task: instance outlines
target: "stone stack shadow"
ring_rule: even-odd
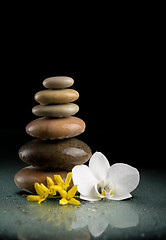
[[[17,186],[22,189],[31,193],[35,193],[34,184],[36,182],[46,184],[46,177],[49,176],[54,180],[55,184],[54,175],[59,174],[65,180],[67,173],[71,171],[74,166],[82,164],[88,161],[92,155],[91,150],[87,144],[74,137],[79,135],[85,131],[85,124],[83,120],[74,116],[79,110],[78,105],[72,103],[78,99],[79,95],[77,91],[70,88],[74,83],[73,78],[60,76],[58,77],[54,77],[48,78],[43,81],[43,86],[48,89],[40,91],[35,94],[35,99],[39,104],[32,109],[33,114],[37,116],[38,118],[29,123],[26,127],[26,132],[30,135],[35,138],[35,139],[28,142],[21,147],[19,151],[19,155],[20,159],[29,165],[16,173],[14,180]],[[70,188],[74,185],[71,181]]]

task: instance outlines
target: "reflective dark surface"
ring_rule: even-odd
[[[0,219],[0,235],[2,239],[73,239],[125,239],[152,239],[164,239],[166,232],[166,227],[165,223],[166,215],[166,206],[165,202],[166,196],[166,187],[165,189],[166,178],[165,173],[161,170],[150,169],[148,170],[140,169],[141,179],[140,185],[138,187],[133,193],[133,198],[125,201],[112,201],[104,200],[92,203],[92,202],[81,201],[81,205],[77,206],[71,205],[61,206],[58,204],[58,200],[54,199],[47,200],[40,205],[36,202],[28,202],[23,194],[26,192],[21,192],[13,182],[13,177],[15,173],[21,165],[14,164],[9,168],[7,165],[0,169],[0,177],[1,181],[0,188],[0,210],[1,214]]]
[[[4,140],[1,145],[2,146],[1,153],[0,184],[0,238],[3,239],[165,239],[166,233],[166,226],[165,222],[166,216],[166,175],[164,170],[158,165],[154,168],[135,165],[140,172],[141,180],[137,189],[132,194],[134,198],[122,201],[100,201],[95,203],[82,201],[80,206],[66,205],[68,206],[60,206],[57,200],[48,200],[39,205],[35,202],[28,202],[23,194],[20,190],[14,183],[13,179],[16,172],[27,165],[17,157],[17,152],[22,143],[27,140],[22,130],[10,131],[10,139],[9,132],[1,131]]]

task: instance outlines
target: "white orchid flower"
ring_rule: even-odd
[[[126,164],[121,163],[117,163],[110,166],[109,162],[105,156],[99,152],[95,152],[92,156],[89,162],[89,167],[85,165],[78,165],[74,167],[72,171],[73,175],[73,179],[74,185],[78,185],[78,190],[80,193],[80,198],[84,200],[93,201],[97,201],[105,198],[113,200],[121,200],[126,199],[132,197],[131,192],[138,186],[140,177],[139,178],[139,173],[137,169]]]

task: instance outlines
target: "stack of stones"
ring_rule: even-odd
[[[70,88],[74,83],[73,78],[60,76],[58,77],[54,77],[48,78],[43,81],[43,86],[48,89],[36,92],[35,99],[40,105],[35,106],[32,110],[33,114],[39,117],[31,122],[26,126],[26,132],[36,138],[28,142],[20,148],[19,153],[20,159],[30,165],[17,172],[14,179],[17,186],[22,189],[35,194],[34,183],[37,182],[46,184],[46,178],[47,176],[51,177],[54,181],[56,183],[53,176],[58,174],[65,180],[67,173],[70,172],[75,165],[83,164],[89,160],[92,154],[88,145],[74,137],[85,131],[85,122],[79,118],[74,116],[79,110],[79,106],[73,103],[79,96],[78,92]],[[72,187],[72,181],[70,187]]]

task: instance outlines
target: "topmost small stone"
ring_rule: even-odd
[[[73,85],[74,84],[74,80],[72,78],[65,76],[55,76],[57,77],[52,77],[48,78],[43,81],[43,86],[46,88],[56,89],[60,89],[67,88]]]

